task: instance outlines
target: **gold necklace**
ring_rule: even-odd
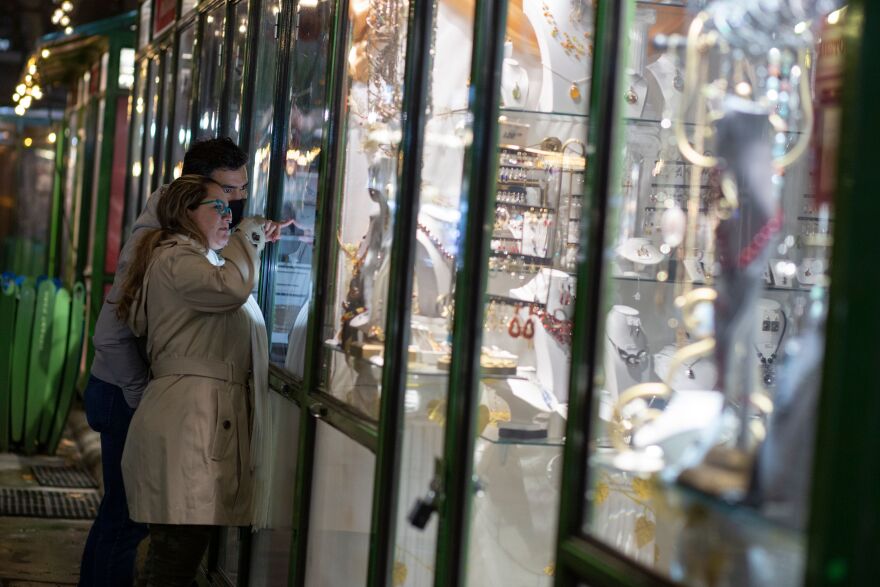
[[[579,85],[589,81],[590,77],[586,77],[577,80],[573,80],[557,72],[545,64],[544,67],[553,74],[570,83],[569,91],[569,95],[574,102],[580,102],[582,95]]]
[[[581,41],[575,37],[564,31],[560,31],[558,24],[549,7],[546,2],[542,2],[542,12],[548,25],[551,27],[551,35],[560,45],[568,56],[573,57],[580,61],[583,58],[588,55],[593,56],[593,45],[589,40],[593,34],[587,30],[583,34],[585,41]]]

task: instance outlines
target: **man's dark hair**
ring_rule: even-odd
[[[244,166],[247,162],[247,154],[228,137],[220,137],[211,139],[196,141],[185,154],[182,171],[183,175],[195,174],[207,177],[214,171],[218,169],[226,169],[233,170]]]

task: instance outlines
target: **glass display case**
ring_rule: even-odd
[[[615,125],[606,133],[610,172],[596,197],[604,199],[599,261],[589,274],[600,281],[593,311],[594,338],[585,343],[589,402],[575,428],[585,430],[586,493],[572,496],[584,515],[571,533],[603,546],[660,581],[691,585],[798,585],[804,583],[813,453],[828,315],[836,184],[835,171],[843,73],[840,45],[846,13],[836,2],[813,2],[798,9],[786,2],[759,12],[757,3],[718,1],[701,3],[639,2],[625,5],[614,97],[607,98]]]

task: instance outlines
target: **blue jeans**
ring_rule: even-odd
[[[100,434],[101,440],[104,493],[97,516],[89,533],[82,558],[79,583],[80,587],[127,586],[132,585],[137,546],[148,533],[147,526],[130,520],[121,467],[121,460],[127,434],[134,410],[125,402],[121,388],[90,375],[84,395],[85,412],[89,425]]]

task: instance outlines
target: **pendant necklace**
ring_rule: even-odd
[[[617,352],[621,360],[628,365],[632,366],[640,364],[647,359],[647,351],[643,349],[642,350],[638,350],[634,353],[630,353],[623,349],[622,349],[608,336],[607,338]]]
[[[590,77],[586,77],[577,80],[573,80],[557,72],[545,64],[544,67],[552,73],[567,82],[571,84],[569,88],[569,95],[572,100],[577,103],[581,101],[582,93],[579,86],[585,82],[589,81]]]
[[[702,357],[697,359],[689,365],[685,364],[686,369],[685,373],[689,379],[694,380],[695,378],[695,373],[693,367],[702,360]]]
[[[770,387],[774,386],[776,381],[775,364],[778,354],[787,326],[787,319],[785,313],[781,311],[782,319],[782,330],[775,349],[769,356],[765,356],[755,344],[757,356],[760,362],[762,381],[766,386]]]

